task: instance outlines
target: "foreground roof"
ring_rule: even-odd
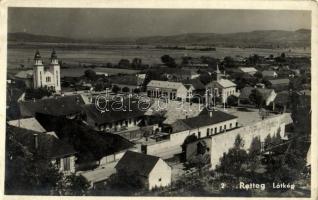
[[[16,127],[9,125],[6,126],[7,133],[24,146],[27,147],[30,152],[34,153],[36,152],[48,159],[58,158],[70,155],[74,155],[76,152],[72,146],[65,142],[56,138],[56,137],[50,134],[42,133],[34,131]],[[34,138],[36,133],[37,134],[38,140],[38,147],[36,150],[35,147]]]
[[[127,151],[124,155],[119,161],[117,165],[114,167],[118,170],[123,170],[127,172],[133,173],[137,173],[139,175],[147,177],[155,166],[158,161],[160,158],[155,156],[143,154],[144,153],[139,153],[131,151]]]

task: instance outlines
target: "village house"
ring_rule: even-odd
[[[108,101],[104,111],[98,110],[95,104],[87,104],[82,107],[84,116],[83,119],[87,124],[95,130],[109,132],[117,132],[127,130],[132,130],[139,129],[138,124],[143,120],[146,110],[139,109],[137,100],[126,99],[122,101],[122,106],[120,109],[121,102],[116,102],[112,100]]]
[[[262,100],[264,101],[266,106],[270,105],[270,103],[272,103],[276,97],[277,94],[276,93],[273,89],[259,88],[248,87],[244,87],[240,92],[240,94],[238,98],[238,106],[244,106],[249,105],[251,104],[250,95],[252,94],[253,90],[255,90],[262,96]]]
[[[239,69],[242,73],[246,73],[253,76],[254,74],[258,72],[257,69],[256,69],[253,67],[240,67]]]
[[[54,166],[56,166],[59,171],[68,174],[75,173],[75,168],[76,152],[72,146],[57,138],[55,134],[51,134],[33,131],[34,130],[28,130],[23,128],[15,127],[7,124],[7,136],[11,136],[18,141],[24,146],[32,153],[37,153],[41,155],[45,159],[51,161]]]
[[[125,90],[124,88],[128,88],[126,90],[127,90],[126,92],[133,92],[141,89],[145,79],[145,74],[138,74],[134,75],[122,75],[110,76],[109,79],[113,88],[115,85],[120,88],[122,92],[125,92]]]
[[[205,85],[197,78],[195,79],[191,79],[182,81],[183,85],[187,87],[188,91],[191,87],[193,97],[195,95],[202,95],[202,97],[205,93]]]
[[[191,136],[195,136],[197,138],[203,138],[207,137],[234,129],[239,126],[237,122],[237,117],[233,115],[217,110],[210,111],[204,110],[197,116],[190,118],[178,120],[171,125],[159,132],[157,136],[150,137],[147,141],[143,141],[142,144],[141,149],[143,153],[162,157],[163,158],[170,158],[177,154],[182,153],[182,146],[187,137]]]
[[[274,71],[269,70],[266,70],[262,71],[262,74],[263,78],[275,78],[279,75]]]
[[[199,74],[193,70],[181,70],[183,69],[179,70],[178,71],[171,74],[170,73],[171,77],[170,79],[173,81],[179,82],[179,81],[195,79],[199,77],[201,75]],[[169,80],[169,75],[168,78]]]
[[[166,187],[171,184],[171,167],[164,161],[159,157],[144,154],[130,151],[127,151],[124,155],[119,161],[115,167],[118,174],[121,174],[127,176],[134,176],[140,180],[143,183],[144,187],[150,190],[157,188]]]
[[[220,97],[223,104],[227,102],[227,98],[232,95],[236,95],[236,84],[229,80],[225,79],[221,79],[219,80],[210,82],[205,86],[208,98],[213,98],[213,96]]]
[[[147,88],[147,93],[148,97],[154,98],[158,98],[163,97],[167,98],[171,100],[184,99],[192,95],[192,91],[191,90],[189,91],[182,83],[178,82],[160,81],[156,80],[152,80],[148,83]]]

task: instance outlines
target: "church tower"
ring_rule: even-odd
[[[61,91],[60,76],[60,66],[58,62],[58,58],[57,57],[56,52],[53,48],[52,54],[51,52],[50,63],[50,70],[53,76],[54,84],[55,91],[57,92]]]
[[[38,49],[35,54],[34,59],[33,76],[33,84],[34,88],[39,88],[44,86],[43,84],[44,72],[44,68],[41,57]]]

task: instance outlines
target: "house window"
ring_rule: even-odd
[[[199,130],[198,134],[198,138],[201,138],[201,132]]]
[[[70,157],[65,157],[67,158],[63,158],[63,162],[64,168],[65,171],[69,171],[70,169]]]
[[[222,132],[222,126],[220,126],[219,129],[220,132]]]
[[[159,178],[158,181],[161,182],[161,178]]]
[[[230,130],[232,127],[232,123],[230,123]]]
[[[214,132],[216,135],[217,131],[217,127],[215,127]]]
[[[224,125],[224,130],[226,130],[226,125]]]
[[[57,87],[59,85],[58,72],[56,70],[56,81]]]
[[[211,135],[213,135],[213,128],[211,128]]]
[[[207,135],[208,137],[210,133],[210,129],[208,128],[207,128]]]

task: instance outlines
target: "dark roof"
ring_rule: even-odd
[[[196,128],[205,126],[210,125],[216,124],[222,122],[230,120],[237,118],[238,117],[233,115],[217,110],[211,111],[207,111],[205,108],[199,115],[195,117],[186,119],[182,119],[182,122],[191,128]],[[212,112],[212,116],[211,118],[209,112]]]
[[[283,92],[278,92],[276,97],[275,98],[274,102],[278,104],[285,105],[289,103],[290,101],[290,97],[289,97],[290,95],[288,91],[281,91]]]
[[[184,121],[180,119],[176,121],[171,125],[172,129],[172,133],[175,133],[185,131],[191,129],[191,127],[186,124],[184,123],[186,122],[182,122]]]
[[[139,78],[135,75],[115,75],[117,76],[113,76],[109,77],[109,81],[113,84],[120,84],[129,85],[138,86],[142,84],[143,82],[144,81],[140,78]]]
[[[51,131],[55,131],[58,136],[61,140],[66,140],[73,145],[75,149],[78,153],[78,161],[80,162],[83,160],[99,160],[105,156],[113,154],[133,147],[135,144],[117,134],[107,133],[99,131],[96,131],[83,124],[79,121],[67,119],[64,117],[58,117],[41,114],[37,115],[37,119],[46,130]]]
[[[289,79],[273,79],[268,81],[273,85],[278,85],[283,84],[288,85],[290,81]]]
[[[183,80],[182,82],[185,86],[190,85],[192,85],[193,86],[195,90],[201,90],[205,89],[205,87],[203,83],[198,79],[196,78],[197,79],[193,79]]]
[[[241,89],[239,97],[241,99],[249,99],[250,94],[251,96],[252,90],[256,89],[252,87],[245,87]]]
[[[51,59],[57,59],[57,57],[55,49],[53,49],[51,55]]]
[[[24,116],[35,116],[36,113],[40,113],[47,114],[55,116],[64,116],[72,114],[78,113],[82,110],[81,105],[85,104],[83,100],[80,95],[72,95],[70,96],[66,96],[56,97],[38,100],[33,101],[21,102],[19,103],[20,107],[21,113]]]
[[[129,151],[127,151],[124,155],[119,161],[115,167],[117,170],[121,170],[132,173],[136,173],[139,175],[147,177],[154,167],[160,158],[155,156],[143,154],[144,153],[140,153]]]
[[[7,130],[7,134],[14,137],[14,139],[21,143],[23,146],[27,147],[30,152],[35,153],[35,151],[44,157],[48,159],[58,158],[70,155],[74,155],[76,152],[73,147],[69,144],[51,135],[44,133],[34,131],[16,127],[9,125],[7,125],[6,130]],[[35,149],[34,136],[36,134],[37,134],[38,140],[38,149]]]
[[[117,111],[118,110],[111,109],[111,106],[107,106],[107,107],[109,111],[102,112],[96,108],[96,105],[92,104],[82,106],[87,117],[92,119],[95,123],[100,124],[110,123],[130,118],[134,118],[143,116],[146,111],[141,110],[138,106],[138,102],[133,100],[127,101],[129,100],[124,100],[123,104],[126,109]],[[115,101],[110,101],[108,105],[113,105],[111,104]]]
[[[241,92],[239,96],[240,99],[249,99],[249,97],[254,89],[256,90],[262,95],[263,99],[267,99],[274,90],[273,89],[261,88],[245,87],[241,90]]]

